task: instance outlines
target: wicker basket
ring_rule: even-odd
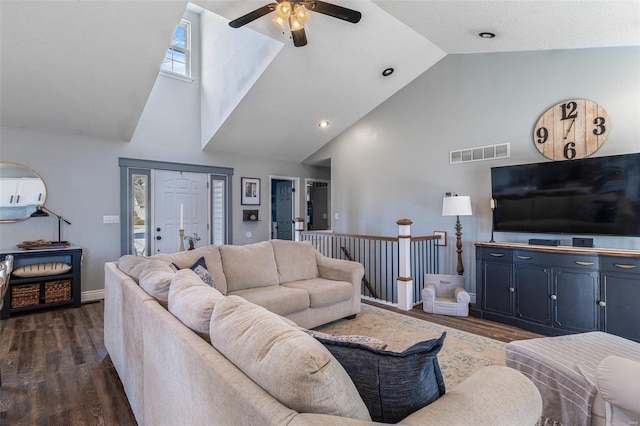
[[[11,287],[11,308],[20,308],[30,306],[34,306],[39,304],[40,288],[40,284],[31,284],[27,285],[20,285]]]
[[[51,281],[45,282],[45,303],[50,303],[66,301],[71,301],[71,282],[70,278],[65,280],[61,280]]]

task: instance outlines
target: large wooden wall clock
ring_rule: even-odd
[[[539,119],[534,130],[534,143],[538,150],[547,158],[553,160],[568,160],[585,158],[599,149],[607,137],[609,128],[609,120],[605,109],[593,101],[582,99],[571,99],[559,103],[548,109]]]

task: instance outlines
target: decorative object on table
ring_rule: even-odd
[[[436,236],[440,236],[440,239],[436,240],[435,243],[436,246],[447,246],[447,235],[446,231],[434,231],[433,235],[434,234]]]
[[[260,205],[260,178],[253,178],[241,177],[241,205]]]
[[[457,270],[458,275],[464,275],[464,269],[462,259],[462,242],[461,238],[462,234],[461,230],[462,228],[460,221],[459,216],[468,216],[472,215],[471,201],[469,196],[460,196],[455,195],[451,196],[445,196],[443,199],[443,203],[442,216],[456,216],[456,245],[458,257]]]
[[[195,249],[195,243],[201,240],[197,233],[192,234],[194,235],[184,236],[184,240],[187,240],[189,246],[188,250],[192,250]]]
[[[37,207],[35,212],[31,214],[31,217],[47,217],[51,214],[58,218],[58,241],[52,242],[52,244],[64,244],[69,242],[67,241],[61,241],[61,224],[63,221],[69,225],[72,223],[65,219],[60,215],[55,213],[49,209],[44,207],[44,205],[37,206]]]
[[[40,239],[42,240],[24,241],[21,243],[17,244],[17,247],[27,250],[55,249],[60,248],[68,247],[70,244],[66,241],[54,241],[44,240]]]
[[[495,242],[494,237],[494,220],[493,222],[494,215],[494,211],[496,207],[496,200],[493,198],[491,198],[490,201],[490,208],[492,213],[491,218],[491,237],[490,242]]]
[[[584,99],[570,99],[559,103],[548,109],[539,119],[534,129],[533,137],[536,148],[547,158],[553,160],[569,160],[585,158],[592,154],[600,148],[607,137],[610,125],[607,113],[604,108],[592,101]]]

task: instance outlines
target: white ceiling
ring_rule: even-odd
[[[306,27],[309,45],[298,49],[271,23],[270,16],[266,16],[237,31],[256,31],[285,43],[284,47],[216,133],[203,141],[203,149],[263,156],[300,162],[354,123],[447,54],[640,45],[640,1],[501,1],[335,0],[334,3],[362,11],[362,21],[355,25],[314,13]],[[130,140],[152,88],[173,32],[187,5],[185,0],[142,1],[126,0],[25,1],[1,0],[0,122],[4,126],[28,127],[116,140]],[[194,0],[195,4],[228,19],[233,19],[263,5],[268,1],[236,1]],[[495,39],[481,39],[476,35],[483,30],[498,34]],[[397,71],[385,79],[379,73],[390,65]],[[317,124],[322,118],[331,122],[327,129],[318,129]]]

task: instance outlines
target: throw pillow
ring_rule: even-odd
[[[47,263],[42,263],[27,265],[17,268],[12,271],[12,274],[16,276],[25,278],[61,274],[63,274],[71,270],[71,265],[63,262],[49,262]]]
[[[200,257],[197,261],[188,268],[194,271],[200,278],[204,283],[214,288],[215,288],[215,283],[212,276],[209,272],[207,268],[206,262],[204,257]],[[172,266],[177,270],[183,269],[176,264],[172,262]]]
[[[310,335],[319,339],[332,341],[337,342],[347,342],[365,345],[372,348],[380,350],[384,350],[387,346],[386,342],[379,339],[367,336],[355,335],[345,335],[331,334],[323,333],[315,330],[301,329],[305,332]]]
[[[445,383],[437,359],[437,354],[442,347],[446,335],[444,331],[440,338],[417,343],[401,353],[375,349],[359,343],[343,342],[318,338],[342,365],[350,376],[368,409],[373,421],[388,423],[397,423],[410,414],[433,402],[445,393]]]

